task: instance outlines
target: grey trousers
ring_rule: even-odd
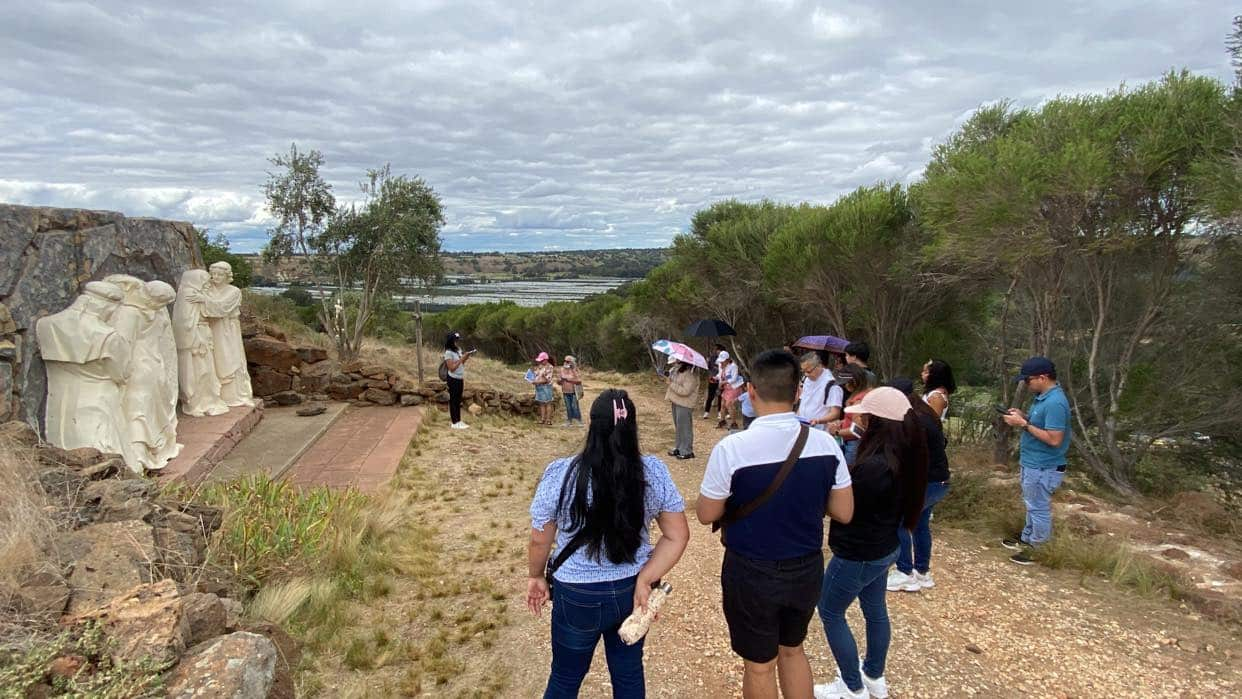
[[[672,404],[672,413],[676,436],[675,449],[682,454],[693,454],[693,417],[691,408]]]

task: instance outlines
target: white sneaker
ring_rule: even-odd
[[[921,589],[926,589],[933,588],[935,584],[930,571],[925,574],[915,571],[914,576]]]
[[[839,675],[832,684],[819,684],[814,686],[814,695],[815,699],[869,699],[870,695],[865,682],[862,689],[857,692],[851,691]]]
[[[907,574],[895,569],[888,574],[887,583],[887,591],[897,591],[916,592],[921,589],[920,584],[914,575]]]
[[[465,423],[460,421],[452,424],[450,428],[460,430],[464,429],[468,429],[470,427]]]
[[[869,677],[863,669],[863,660],[861,657],[859,666],[864,688],[876,699],[887,699],[888,695],[888,689],[886,680],[883,676],[874,679]]]
[[[708,412],[704,412],[702,415],[701,419],[706,419],[709,417],[709,413]]]

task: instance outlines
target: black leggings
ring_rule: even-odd
[[[717,406],[717,411],[719,411],[722,400],[722,392],[718,392],[719,384],[716,382],[708,382],[707,387],[707,397],[703,412],[710,413],[712,410],[713,401]]]
[[[447,380],[449,396],[449,405],[451,420],[454,424],[461,421],[461,405],[464,386],[464,380],[455,378],[451,376]]]

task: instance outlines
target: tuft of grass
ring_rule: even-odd
[[[295,578],[290,580],[271,584],[260,589],[248,605],[248,612],[250,616],[278,624],[283,624],[301,609],[311,598],[316,585],[305,578]],[[322,591],[316,598],[323,600]]]
[[[1176,599],[1184,596],[1187,583],[1185,579],[1146,556],[1135,553],[1125,542],[1099,537],[1084,537],[1069,533],[1062,527],[1052,540],[1035,549],[1035,560],[1051,568],[1076,570],[1089,575],[1096,575],[1118,585],[1129,588],[1145,596],[1158,596]]]
[[[953,473],[949,492],[934,509],[935,523],[995,535],[1011,535],[1023,528],[1025,516],[1019,488],[1015,485],[1002,485],[994,483],[989,475],[970,471],[958,471]]]
[[[46,511],[48,499],[38,480],[38,470],[31,450],[12,443],[5,439],[0,439],[0,480],[4,485],[0,490],[0,602],[5,589],[15,589],[20,581],[20,576],[47,560],[47,544],[55,528]]]

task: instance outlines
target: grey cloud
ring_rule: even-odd
[[[310,6],[294,0],[254,3],[229,0],[206,5],[135,1],[24,3],[9,9],[0,32],[0,120],[0,200],[103,208],[192,220],[228,235],[241,250],[261,246],[267,224],[259,191],[271,155],[293,143],[323,151],[338,198],[355,200],[366,169],[390,162],[396,172],[421,175],[442,194],[446,205],[445,247],[475,249],[663,245],[686,226],[694,210],[724,196],[822,202],[875,180],[910,181],[918,176],[933,146],[981,104],[1008,97],[1030,106],[1055,95],[1140,82],[1180,67],[1223,77],[1230,73],[1222,44],[1232,13],[1217,2],[1187,2],[1125,6],[1114,3],[832,3],[726,0],[689,7],[678,3],[406,2],[370,0]]]

